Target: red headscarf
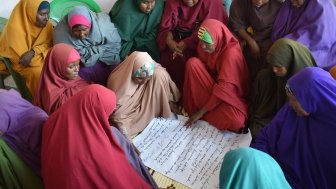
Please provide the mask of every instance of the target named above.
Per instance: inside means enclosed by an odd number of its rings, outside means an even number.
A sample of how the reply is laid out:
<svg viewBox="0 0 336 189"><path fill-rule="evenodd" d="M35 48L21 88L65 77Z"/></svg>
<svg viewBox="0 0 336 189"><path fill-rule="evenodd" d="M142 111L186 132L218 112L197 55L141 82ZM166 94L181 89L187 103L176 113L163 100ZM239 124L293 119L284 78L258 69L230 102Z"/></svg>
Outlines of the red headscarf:
<svg viewBox="0 0 336 189"><path fill-rule="evenodd" d="M78 52L76 57L75 49L71 46L66 44L62 44L57 44L51 48L46 58L46 61L43 68L36 94L34 100L36 105L41 107L43 109L49 114L53 112L68 100L72 96L81 90L86 86L90 84L78 76L76 79L70 80L65 77L67 65L72 62L80 59Z"/></svg>
<svg viewBox="0 0 336 189"><path fill-rule="evenodd" d="M116 97L114 92L100 85L92 84L75 95L49 117L43 128L42 139L42 176L46 188L51 189L66 189L71 188L90 189L95 188L104 189L121 188L130 189L151 188L136 171L135 171L129 163L122 149L112 135L108 118L112 113L116 106Z"/></svg>
<svg viewBox="0 0 336 189"><path fill-rule="evenodd" d="M214 52L210 54L204 51L201 43L198 43L197 51L199 60L200 58L202 62L204 62L208 70L215 80L216 84L214 85L212 93L218 98L243 112L247 112L247 102L249 91L250 86L249 79L248 68L241 49L240 45L238 41L232 34L226 26L221 22L217 20L213 19L207 19L201 24L209 33L216 47ZM234 86L234 88L230 87L228 83Z"/></svg>

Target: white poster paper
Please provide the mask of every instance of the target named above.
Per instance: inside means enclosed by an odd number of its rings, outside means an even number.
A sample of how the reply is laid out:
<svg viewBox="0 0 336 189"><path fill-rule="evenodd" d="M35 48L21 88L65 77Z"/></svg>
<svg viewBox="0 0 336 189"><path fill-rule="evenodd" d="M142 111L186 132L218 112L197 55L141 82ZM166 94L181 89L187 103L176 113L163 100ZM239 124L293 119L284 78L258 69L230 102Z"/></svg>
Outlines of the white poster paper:
<svg viewBox="0 0 336 189"><path fill-rule="evenodd" d="M188 118L180 116L178 120L171 120L160 118L153 119L143 132L132 141L142 154L140 156L145 165L166 176L194 189L210 189L219 188L219 172L225 153L231 149L240 147L249 146L251 139L250 133L246 134L237 134L226 131L223 132L218 130L205 121L199 121L190 128L182 126Z"/></svg>

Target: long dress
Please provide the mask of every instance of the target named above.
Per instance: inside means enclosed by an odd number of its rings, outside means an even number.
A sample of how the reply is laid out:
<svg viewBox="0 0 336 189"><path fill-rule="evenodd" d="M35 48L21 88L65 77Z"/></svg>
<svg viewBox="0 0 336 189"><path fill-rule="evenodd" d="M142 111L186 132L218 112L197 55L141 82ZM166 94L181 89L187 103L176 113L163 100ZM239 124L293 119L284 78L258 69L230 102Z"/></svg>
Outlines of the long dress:
<svg viewBox="0 0 336 189"><path fill-rule="evenodd" d="M156 63L146 52L141 52L135 51L130 55L113 71L109 77L107 87L116 92L117 96L117 103L119 107L112 116L112 119L119 128L123 127L127 129L129 134L132 135L136 134L143 130L154 117L163 117L167 118L171 116L172 113L170 107L169 102L178 102L180 98L180 93L174 82L171 79L168 73L161 65ZM146 63L154 63L154 72L150 80L143 84L139 84L135 83L132 77L136 71L138 69Z"/></svg>
<svg viewBox="0 0 336 189"><path fill-rule="evenodd" d="M281 8L273 25L272 36L272 40L274 41L280 38L288 38L303 44L310 50L318 66L324 69L329 70L332 66L336 65L336 61L335 57L336 51L336 21L332 18L336 18L336 8L331 0L305 0L302 6L298 8L291 5L290 0L286 0Z"/></svg>
<svg viewBox="0 0 336 189"><path fill-rule="evenodd" d="M250 35L257 43L260 49L260 61L255 60L251 55L248 45L244 46L244 54L249 67L250 75L254 79L259 71L267 66L266 60L266 56L267 52L272 44L271 36L272 28L274 22L276 18L278 11L281 6L281 2L278 0L270 0L262 6L258 8L254 6L251 0L233 0L230 10L229 25L233 31L239 36L238 31L241 30L247 30L247 28L251 27L253 31Z"/></svg>
<svg viewBox="0 0 336 189"><path fill-rule="evenodd" d="M40 75L48 50L52 47L52 37L53 27L50 21L45 27L41 28L36 25L36 15L38 11L38 8L42 0L21 0L14 8L6 25L0 36L0 55L7 58L11 61L13 69L17 72L24 77L27 86L33 97L37 86ZM35 54L30 63L26 66L19 64L19 60L21 55L26 52L32 50L36 53Z"/></svg>
<svg viewBox="0 0 336 189"><path fill-rule="evenodd" d="M84 80L79 76L74 79L67 79L65 74L67 66L73 62L68 62L68 58L71 52L74 48L68 44L60 43L51 48L50 52L49 52L44 66L42 72L39 82L36 94L34 98L34 103L43 109L49 114L54 112L70 98L84 88L90 84L90 83ZM77 60L79 60L80 58L79 54Z"/></svg>
<svg viewBox="0 0 336 189"><path fill-rule="evenodd" d="M276 113L285 103L287 99L285 91L285 86L288 79L293 75L306 67L310 67L317 66L315 60L309 50L304 45L289 39L282 38L275 42L270 49L267 55L267 61L270 66L278 66L286 68L287 72L285 76L282 77L276 76L271 68L265 69L260 71L255 80L252 92L252 101L249 113L249 127L254 138L261 128L268 124Z"/></svg>
<svg viewBox="0 0 336 189"><path fill-rule="evenodd" d="M156 43L156 37L161 20L163 12L164 4L164 0L156 0L153 9L149 13L145 13L140 10L139 7L143 0L118 0L113 6L109 14L112 21L118 29L121 39L121 46L120 55L121 59L125 59L125 57L134 51L138 51L147 52L156 62L160 62L160 56L157 44Z"/></svg>
<svg viewBox="0 0 336 189"><path fill-rule="evenodd" d="M226 24L228 19L227 15L223 8L221 0L199 0L197 4L192 7L189 7L184 4L182 0L170 0L166 2L159 30L156 39L159 47L161 59L160 60L160 64L167 69L168 72L180 90L182 91L185 71L185 64L188 59L196 55L197 39L197 32L200 25L204 20L209 18L216 19ZM169 32L173 33L178 30L187 30L191 31L189 35L184 37L180 37L177 33L173 39L177 42L183 41L187 47L183 53L183 56L178 56L173 60L173 52L166 43L166 38Z"/></svg>
<svg viewBox="0 0 336 189"><path fill-rule="evenodd" d="M79 53L81 57L81 68L79 74L83 79L94 82L99 84L106 85L106 80L110 73L120 61L119 55L121 44L121 40L117 29L105 12L97 13L93 12L84 6L76 6L59 22L55 28L53 38L54 44L65 43L72 45ZM78 39L73 36L72 32L70 20L78 14L85 18L87 22L89 22L91 26L89 35L84 39ZM85 20L81 20L75 20L77 24L85 23Z"/></svg>
<svg viewBox="0 0 336 189"><path fill-rule="evenodd" d="M194 57L189 59L186 65L186 70L183 96L184 94L183 103L184 107L188 115L193 115L203 107L209 111L201 118L221 130L231 130L237 132L244 127L247 116L250 83L247 65L244 58L238 41L231 33L225 25L219 21L212 19L206 19L202 25L210 34L216 47L215 51L210 54L203 50L200 42L197 48L198 57Z"/></svg>
<svg viewBox="0 0 336 189"><path fill-rule="evenodd" d="M116 97L114 92L100 85L92 84L75 95L61 107L57 111L52 114L44 125L42 135L42 175L45 187L52 189L58 189L79 188L83 189L100 188L125 188L129 189L146 188L156 188L155 183L143 176L130 164L120 143L112 133L108 119L116 107Z"/></svg>
<svg viewBox="0 0 336 189"><path fill-rule="evenodd" d="M33 188L44 188L40 177L40 160L42 127L49 116L41 109L33 105L29 102L22 98L18 92L12 89L8 91L6 90L0 89L0 131L1 135L0 144L1 148L0 167L0 187L5 188L24 188L28 189Z"/></svg>
<svg viewBox="0 0 336 189"><path fill-rule="evenodd" d="M336 188L336 181L334 177L336 173L336 154L334 150L335 137L336 133L336 83L329 73L322 69L317 67L307 67L290 78L287 83L290 90L300 104L303 109L311 115L303 117L298 116L289 103L286 103L267 126L263 128L251 146L267 153L273 157L279 164L292 188L313 188L317 189L324 188Z"/></svg>

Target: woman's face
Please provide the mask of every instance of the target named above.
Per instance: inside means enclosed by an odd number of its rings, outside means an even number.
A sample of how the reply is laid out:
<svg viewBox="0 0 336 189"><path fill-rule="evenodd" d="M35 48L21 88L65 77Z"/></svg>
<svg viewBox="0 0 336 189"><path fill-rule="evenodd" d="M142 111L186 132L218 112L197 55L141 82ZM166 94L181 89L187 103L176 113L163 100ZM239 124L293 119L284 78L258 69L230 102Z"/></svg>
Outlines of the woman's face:
<svg viewBox="0 0 336 189"><path fill-rule="evenodd" d="M80 64L79 66L80 60L78 60L73 62L72 62L69 64L68 65L66 68L66 78L70 80L71 80L75 79L78 75Z"/></svg>
<svg viewBox="0 0 336 189"><path fill-rule="evenodd" d="M47 25L49 18L49 14L50 10L48 9L41 9L43 10L39 10L37 13L36 18L36 25L41 28L45 27Z"/></svg>
<svg viewBox="0 0 336 189"><path fill-rule="evenodd" d="M150 76L144 77L134 77L133 80L136 84L140 85L144 84L152 78L151 74Z"/></svg>
<svg viewBox="0 0 336 189"><path fill-rule="evenodd" d="M287 95L289 100L289 104L297 114L299 116L309 116L309 113L308 113L304 110L299 102L294 95L287 90L286 89L286 93Z"/></svg>
<svg viewBox="0 0 336 189"><path fill-rule="evenodd" d="M141 12L146 13L148 13L152 11L155 5L155 0L141 0L140 4L140 8Z"/></svg>
<svg viewBox="0 0 336 189"><path fill-rule="evenodd" d="M185 5L189 7L191 7L195 6L198 2L198 0L182 0Z"/></svg>
<svg viewBox="0 0 336 189"><path fill-rule="evenodd" d="M275 75L279 77L283 77L286 76L287 72L287 68L282 66L274 65L272 65L272 69Z"/></svg>
<svg viewBox="0 0 336 189"><path fill-rule="evenodd" d="M252 3L254 7L259 8L264 5L268 3L270 1L268 0L252 0Z"/></svg>
<svg viewBox="0 0 336 189"><path fill-rule="evenodd" d="M82 25L75 25L72 29L72 33L75 38L80 39L84 39L89 36L90 30L90 28L86 26Z"/></svg>
<svg viewBox="0 0 336 189"><path fill-rule="evenodd" d="M305 0L290 0L292 5L293 6L297 8L301 7L303 5Z"/></svg>
<svg viewBox="0 0 336 189"><path fill-rule="evenodd" d="M210 54L212 54L215 50L215 45L214 44L210 44L205 42L201 40L200 42L201 44L202 49L206 52Z"/></svg>

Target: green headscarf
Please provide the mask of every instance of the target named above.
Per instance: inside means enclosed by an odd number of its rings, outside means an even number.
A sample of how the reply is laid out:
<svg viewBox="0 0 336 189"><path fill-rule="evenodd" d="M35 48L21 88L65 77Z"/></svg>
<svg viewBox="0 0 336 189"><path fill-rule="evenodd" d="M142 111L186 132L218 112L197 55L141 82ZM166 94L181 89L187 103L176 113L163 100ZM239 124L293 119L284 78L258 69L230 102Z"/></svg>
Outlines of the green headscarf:
<svg viewBox="0 0 336 189"><path fill-rule="evenodd" d="M267 61L269 64L284 67L287 69L288 73L286 77L288 78L296 73L302 69L306 67L313 66L317 66L315 61L312 55L308 49L303 45L297 42L290 39L282 38L278 40L274 42L274 43L269 50L266 57Z"/></svg>
<svg viewBox="0 0 336 189"><path fill-rule="evenodd" d="M159 49L156 42L156 36L158 29L160 25L161 19L163 13L164 1L162 0L155 0L155 5L153 9L150 13L142 13L139 7L142 0L118 0L113 6L109 14L112 21L118 29L119 34L122 40L121 48L120 53L120 57L123 59L129 54L134 51L148 52L153 59L157 62L159 62L159 55L160 57Z"/></svg>
<svg viewBox="0 0 336 189"><path fill-rule="evenodd" d="M284 174L282 170L278 164L272 157L265 153L261 151L249 147L245 147L229 151L225 156L222 165L220 172L220 189L289 189L291 188L285 178Z"/></svg>
<svg viewBox="0 0 336 189"><path fill-rule="evenodd" d="M203 41L209 44L214 44L214 43L210 34L205 27L201 26L199 29L198 34L198 38Z"/></svg>

